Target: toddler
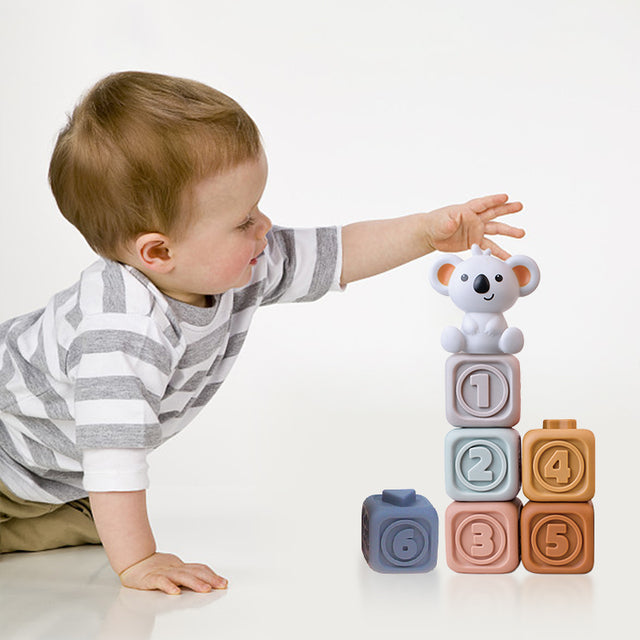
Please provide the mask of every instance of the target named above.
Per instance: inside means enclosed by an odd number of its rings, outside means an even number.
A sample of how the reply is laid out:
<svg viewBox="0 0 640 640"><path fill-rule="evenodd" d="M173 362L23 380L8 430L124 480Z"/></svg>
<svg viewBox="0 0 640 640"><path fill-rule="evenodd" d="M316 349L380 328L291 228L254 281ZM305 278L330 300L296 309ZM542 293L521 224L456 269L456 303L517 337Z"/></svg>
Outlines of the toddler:
<svg viewBox="0 0 640 640"><path fill-rule="evenodd" d="M49 170L50 185L62 214L76 226L99 257L72 286L56 294L44 308L0 324L0 553L37 550L100 542L124 586L179 594L181 586L200 592L226 587L227 581L205 565L184 563L177 556L158 552L146 510L147 454L184 428L219 389L239 353L254 313L261 305L315 300L332 290L403 264L435 250L462 251L476 243L504 259L509 256L486 235L523 236L524 231L494 220L523 208L503 195L488 196L434 211L387 220L362 222L340 228L292 229L275 227L259 207L267 176L267 163L257 126L234 100L198 82L149 73L123 72L101 79L78 104L57 139Z"/></svg>

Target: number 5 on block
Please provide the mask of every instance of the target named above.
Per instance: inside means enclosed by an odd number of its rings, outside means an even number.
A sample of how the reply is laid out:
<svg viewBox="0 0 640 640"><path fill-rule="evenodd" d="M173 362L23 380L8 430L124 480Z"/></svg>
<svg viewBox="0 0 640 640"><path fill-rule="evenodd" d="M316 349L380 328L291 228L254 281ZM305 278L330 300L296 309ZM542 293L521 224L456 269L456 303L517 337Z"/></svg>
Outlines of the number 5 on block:
<svg viewBox="0 0 640 640"><path fill-rule="evenodd" d="M594 511L591 501L566 503L552 502L529 502L523 507L521 515L521 543L522 563L527 570L536 573L582 574L592 570L594 562Z"/></svg>

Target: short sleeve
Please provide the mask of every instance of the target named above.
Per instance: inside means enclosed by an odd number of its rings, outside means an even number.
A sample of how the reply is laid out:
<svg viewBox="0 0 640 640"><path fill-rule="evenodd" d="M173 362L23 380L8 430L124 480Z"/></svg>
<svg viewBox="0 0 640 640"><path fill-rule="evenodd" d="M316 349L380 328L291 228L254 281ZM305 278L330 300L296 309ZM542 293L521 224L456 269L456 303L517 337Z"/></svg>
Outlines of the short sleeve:
<svg viewBox="0 0 640 640"><path fill-rule="evenodd" d="M303 302L316 300L331 290L341 290L340 281L342 262L341 228L337 227L330 227L303 229L294 229L274 227L267 236L268 244L264 257L264 267L265 287L262 305L284 302Z"/></svg>
<svg viewBox="0 0 640 640"><path fill-rule="evenodd" d="M172 368L172 354L169 344L151 318L124 314L102 314L84 319L68 351L67 364L68 374L74 385L73 409L76 426L76 444L81 449L153 448L161 443L161 431L159 421L160 404L168 383Z"/></svg>

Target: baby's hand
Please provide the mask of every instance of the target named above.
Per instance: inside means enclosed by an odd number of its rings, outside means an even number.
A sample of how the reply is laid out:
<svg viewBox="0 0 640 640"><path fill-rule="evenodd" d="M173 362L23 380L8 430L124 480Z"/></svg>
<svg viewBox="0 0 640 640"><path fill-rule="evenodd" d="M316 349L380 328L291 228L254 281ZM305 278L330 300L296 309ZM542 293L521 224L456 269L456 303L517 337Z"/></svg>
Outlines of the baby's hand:
<svg viewBox="0 0 640 640"><path fill-rule="evenodd" d="M484 249L490 249L493 255L504 260L508 258L509 254L484 235L500 235L521 238L525 231L500 222L493 221L496 217L517 212L522 209L522 204L518 202L508 202L508 195L502 194L478 198L461 205L454 205L433 211L430 215L429 243L434 249L444 252L455 252L470 249L472 244L477 244Z"/></svg>
<svg viewBox="0 0 640 640"><path fill-rule="evenodd" d="M173 554L155 553L151 556L140 561L127 569L120 574L121 583L126 587L143 590L159 590L171 595L178 595L181 591L180 586L186 587L196 592L205 593L209 592L213 589L227 589L227 580L213 572L207 565L199 564L187 564Z"/></svg>

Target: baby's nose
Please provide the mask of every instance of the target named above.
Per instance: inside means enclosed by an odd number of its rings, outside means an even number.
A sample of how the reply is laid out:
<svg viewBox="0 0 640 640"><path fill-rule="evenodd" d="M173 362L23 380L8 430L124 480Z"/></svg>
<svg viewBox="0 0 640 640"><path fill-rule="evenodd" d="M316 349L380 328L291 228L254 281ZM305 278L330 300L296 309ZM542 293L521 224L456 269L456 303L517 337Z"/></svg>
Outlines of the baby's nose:
<svg viewBox="0 0 640 640"><path fill-rule="evenodd" d="M272 226L272 222L269 217L260 211L259 213L261 217L261 223L262 224L258 225L257 231L259 236L262 237L266 236L269 231L271 230Z"/></svg>
<svg viewBox="0 0 640 640"><path fill-rule="evenodd" d="M490 285L488 278L483 274L479 274L474 280L473 287L476 292L480 294L483 294L489 291Z"/></svg>

